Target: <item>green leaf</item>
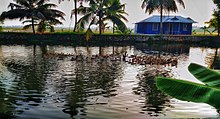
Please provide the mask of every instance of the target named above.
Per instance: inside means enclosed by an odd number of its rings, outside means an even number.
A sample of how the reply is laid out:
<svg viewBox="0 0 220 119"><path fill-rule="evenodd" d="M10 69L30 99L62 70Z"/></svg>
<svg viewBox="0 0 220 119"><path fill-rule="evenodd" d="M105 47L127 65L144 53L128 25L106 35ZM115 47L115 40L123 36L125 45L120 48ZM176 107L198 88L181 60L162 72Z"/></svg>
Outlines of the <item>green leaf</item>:
<svg viewBox="0 0 220 119"><path fill-rule="evenodd" d="M192 63L188 68L188 69L194 76L196 78L204 83L209 86L220 87L220 73L216 72L217 71L212 70L200 65Z"/></svg>
<svg viewBox="0 0 220 119"><path fill-rule="evenodd" d="M206 103L214 107L219 110L220 109L220 105L219 101L220 97L220 88L217 88L204 85L191 82L183 80L167 78L163 78L159 77L156 81L156 84L159 89L165 93L177 99L185 101L190 101L200 103Z"/></svg>

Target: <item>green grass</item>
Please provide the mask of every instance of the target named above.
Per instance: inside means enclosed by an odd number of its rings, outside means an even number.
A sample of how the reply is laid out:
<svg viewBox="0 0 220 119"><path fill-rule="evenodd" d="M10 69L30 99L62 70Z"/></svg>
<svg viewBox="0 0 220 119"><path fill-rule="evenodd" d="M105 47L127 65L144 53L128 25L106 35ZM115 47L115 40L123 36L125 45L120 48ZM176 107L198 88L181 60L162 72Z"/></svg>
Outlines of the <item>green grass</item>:
<svg viewBox="0 0 220 119"><path fill-rule="evenodd" d="M49 30L48 30L44 33L42 34L74 34L78 35L77 34L81 35L86 33L86 31L78 32L73 32L73 29L65 28L55 28L55 32L53 33L49 32ZM0 27L0 32L11 32L26 33L32 33L32 30L31 29L25 30L22 29L22 27L14 27L16 28L8 27L4 27L3 26L2 31ZM203 30L199 28L195 29L194 29L196 34L192 33L192 36L217 36L217 32L215 32L211 34L210 35L207 31L205 35L203 31ZM126 34L122 34L118 33L113 34L113 31L112 30L108 30L103 33L101 34L105 35L124 35ZM138 36L141 34L134 34L134 32L131 33L133 34L127 34L127 35L131 35ZM99 31L93 31L94 34L97 35L99 34ZM209 30L212 31L212 29Z"/></svg>

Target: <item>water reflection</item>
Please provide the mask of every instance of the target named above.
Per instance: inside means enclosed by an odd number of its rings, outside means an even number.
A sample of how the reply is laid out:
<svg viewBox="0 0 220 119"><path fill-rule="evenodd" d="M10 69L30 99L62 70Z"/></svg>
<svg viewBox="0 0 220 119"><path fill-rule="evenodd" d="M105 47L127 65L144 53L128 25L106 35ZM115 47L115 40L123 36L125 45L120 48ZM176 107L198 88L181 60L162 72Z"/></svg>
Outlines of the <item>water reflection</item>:
<svg viewBox="0 0 220 119"><path fill-rule="evenodd" d="M210 58L211 56L212 60L208 63L210 63L209 66L210 68L215 69L220 69L220 57L219 48L215 48L214 53L215 54L210 54L208 58Z"/></svg>
<svg viewBox="0 0 220 119"><path fill-rule="evenodd" d="M137 44L134 46L138 49L136 50L141 50L143 53L148 54L154 54L169 55L174 55L189 54L190 49L190 45L182 44L149 44L139 43L141 44Z"/></svg>
<svg viewBox="0 0 220 119"><path fill-rule="evenodd" d="M27 51L27 55L24 57L21 56L21 59L12 56L14 55L18 55L11 52L13 54L10 58L6 56L2 53L2 57L7 57L2 59L2 66L7 67L4 71L0 72L2 73L1 83L3 84L7 84L5 86L1 86L1 90L2 89L6 91L0 91L6 93L1 95L1 107L6 108L1 110L8 111L6 113L6 117L9 116L16 116L23 113L25 111L29 108L33 106L39 106L40 103L42 103L42 97L44 97L43 90L44 92L45 77L44 75L46 71L43 60L42 60L38 58L33 58L33 54L28 50L31 50L31 47L27 47L27 49L22 49ZM1 116L5 117L5 115L0 114L2 115ZM7 113L11 114L9 115Z"/></svg>
<svg viewBox="0 0 220 119"><path fill-rule="evenodd" d="M170 110L176 109L170 97L157 90L154 77L159 75L171 77L172 76L177 77L176 73L186 71L182 67L186 68L189 62L198 61L203 61L207 57L206 62L199 62L204 65L208 62L211 63L216 62L219 56L219 50L211 50L207 47L202 51L200 47L191 47L187 45L175 44L166 45L144 44L138 44L134 46L127 46L121 47L117 46L105 47L92 47L50 46L43 45L39 46L0 46L0 118L20 118L24 119L33 118L44 118L46 119L55 118L59 119L66 118L125 118L129 119L136 118L164 118L174 113ZM169 67L145 65L141 66L137 64L133 65L126 62L120 61L107 60L103 58L91 60L90 58L94 55L106 56L107 55L121 55L126 51L130 55L147 55L158 56L158 54L179 59L178 67ZM74 55L85 56L88 60L71 60ZM46 57L49 53L56 54L65 54L63 58L58 55L51 57ZM203 55L198 54L198 51L204 52ZM174 104L182 105L178 101ZM210 109L205 106L201 109ZM212 53L214 57L208 58ZM184 75L188 75L188 72L184 72ZM181 75L179 77L185 77ZM216 67L217 65L212 65ZM212 113L212 115L217 115Z"/></svg>
<svg viewBox="0 0 220 119"><path fill-rule="evenodd" d="M118 85L115 82L115 80L118 80L123 73L122 72L121 62L112 62L105 60L92 60L80 61L76 60L71 62L71 57L67 57L61 60L53 59L53 63L50 65L54 65L49 70L50 74L47 75L47 79L54 79L51 81L49 81L50 86L55 88L48 93L56 92L56 94L50 96L59 102L63 103L63 112L71 115L71 117L86 117L87 111L85 107L87 105L100 105L98 104L104 105L108 103L104 102L100 102L101 99L113 97L117 95L115 92ZM93 54L91 50L83 48L79 48L78 51L82 53L85 52L90 56ZM106 55L105 51L102 48L101 55ZM59 52L57 51L50 51L51 52ZM75 51L71 53L76 53ZM50 48L53 49L55 48Z"/></svg>
<svg viewBox="0 0 220 119"><path fill-rule="evenodd" d="M139 77L137 77L139 81L138 83L138 87L133 88L133 90L135 94L145 98L145 101L141 103L143 103L142 110L140 113L146 113L151 116L156 117L157 117L162 114L164 116L165 116L163 113L165 107L169 106L170 98L157 89L156 84L155 77L160 76L166 77L170 77L170 72L166 70L158 70L158 67L152 67L148 66L143 69L142 73L137 76Z"/></svg>

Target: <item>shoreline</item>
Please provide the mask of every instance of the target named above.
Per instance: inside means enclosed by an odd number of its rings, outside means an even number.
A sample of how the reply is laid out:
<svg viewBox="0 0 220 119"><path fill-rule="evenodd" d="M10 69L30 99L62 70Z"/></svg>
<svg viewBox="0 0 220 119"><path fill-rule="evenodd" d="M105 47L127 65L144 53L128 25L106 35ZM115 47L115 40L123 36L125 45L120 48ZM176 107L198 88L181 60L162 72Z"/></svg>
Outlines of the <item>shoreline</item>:
<svg viewBox="0 0 220 119"><path fill-rule="evenodd" d="M220 44L220 37L216 36L177 36L171 35L173 36L165 35L161 36L157 35L158 36L146 35L121 35L115 34L117 35L93 35L91 39L89 40L88 45L96 45L104 44L108 45L109 44L124 44L145 43L174 43L195 44L200 44L205 46L208 45L215 45L219 46ZM23 33L5 32L1 32L0 35L0 44L52 44L61 45L65 44L70 45L87 45L86 43L85 36L84 34L75 34L63 33L57 34L59 33L41 34Z"/></svg>

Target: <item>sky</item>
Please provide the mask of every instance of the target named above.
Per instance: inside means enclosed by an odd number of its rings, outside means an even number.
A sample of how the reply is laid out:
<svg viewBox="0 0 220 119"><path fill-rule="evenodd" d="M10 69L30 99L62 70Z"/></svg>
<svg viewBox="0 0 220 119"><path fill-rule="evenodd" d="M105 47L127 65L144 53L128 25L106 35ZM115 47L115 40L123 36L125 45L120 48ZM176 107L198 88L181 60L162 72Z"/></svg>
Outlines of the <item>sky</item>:
<svg viewBox="0 0 220 119"><path fill-rule="evenodd" d="M212 13L215 8L215 6L212 1L213 0L183 0L185 4L185 10L183 7L179 6L179 9L177 13L171 13L171 15L180 15L184 17L189 17L198 22L199 23L194 24L194 26L204 26L204 22L210 21L208 20L212 18L211 17ZM129 22L126 23L128 27L133 28L135 23L142 20L147 18L153 15L159 15L159 13L157 12L155 12L151 15L150 16L147 12L146 14L144 9L141 9L141 2L143 0L121 0L121 3L125 3L126 5L126 11L129 15L127 17L129 21ZM58 0L49 0L52 2L57 4L58 6L57 10L58 9L64 12L66 15L65 17L66 21L63 21L63 25L60 26L63 27L73 27L74 23L74 18L72 21L70 18L71 9L73 8L73 0L70 1L72 2L68 2L68 0L66 0L60 4L58 4ZM8 10L7 6L8 6L10 2L13 2L13 0L0 0L0 13ZM22 25L20 21L16 20L6 20L4 23L5 26L13 26Z"/></svg>

